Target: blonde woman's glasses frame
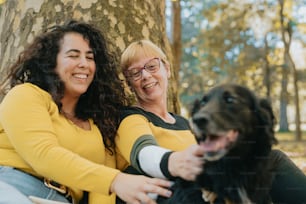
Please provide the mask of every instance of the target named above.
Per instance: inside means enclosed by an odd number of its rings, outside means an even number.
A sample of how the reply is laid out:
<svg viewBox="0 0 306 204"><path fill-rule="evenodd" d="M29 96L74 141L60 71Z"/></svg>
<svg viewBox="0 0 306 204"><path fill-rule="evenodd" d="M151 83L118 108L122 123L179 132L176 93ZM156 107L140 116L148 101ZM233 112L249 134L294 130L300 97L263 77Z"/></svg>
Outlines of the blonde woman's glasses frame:
<svg viewBox="0 0 306 204"><path fill-rule="evenodd" d="M134 68L130 68L125 71L125 75L129 78L135 81L136 81L142 78L143 69L144 70L145 70L149 73L154 73L158 71L159 71L160 67L161 59L159 58L152 58L148 62L147 61L143 67Z"/></svg>

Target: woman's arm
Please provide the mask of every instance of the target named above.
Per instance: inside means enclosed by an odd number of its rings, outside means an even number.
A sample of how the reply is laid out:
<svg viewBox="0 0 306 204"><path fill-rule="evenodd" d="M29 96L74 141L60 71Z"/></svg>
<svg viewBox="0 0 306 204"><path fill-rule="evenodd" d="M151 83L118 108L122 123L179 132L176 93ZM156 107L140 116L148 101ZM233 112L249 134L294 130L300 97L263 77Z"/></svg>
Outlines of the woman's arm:
<svg viewBox="0 0 306 204"><path fill-rule="evenodd" d="M92 143L90 146L85 142L88 140L84 132L80 133L84 141L78 139L77 133L81 130L76 130L73 124L60 117L57 107L53 102L49 94L35 86L27 84L14 87L13 91L9 92L0 107L0 121L4 128L6 134L13 147L16 152L16 166L21 165L25 166L31 173L37 176L49 178L67 186L75 192L79 192L82 190L98 193L107 196L113 192L126 201L133 203L139 203L144 200L150 203L155 203L147 195L147 193L156 193L167 197L172 193L165 188L170 187L170 182L160 179L155 179L143 176L138 176L125 174L114 168L103 165L105 161L103 156L96 158L86 158L80 154L86 152L94 148L97 154L104 154L104 149L101 136L98 130L94 131L87 136L97 138L96 143ZM59 127L60 131L55 128L55 123L60 123ZM68 134L67 129L72 129ZM71 147L72 143L77 145Z"/></svg>
<svg viewBox="0 0 306 204"><path fill-rule="evenodd" d="M92 127L92 131L88 131L88 138L85 132L76 129L74 125L60 116L57 107L49 94L36 86L29 84L23 84L14 87L6 96L3 100L0 107L0 122L10 143L9 146L15 151L12 151L14 158L10 165L21 169L36 176L48 178L60 183L69 187L75 192L80 192L80 189L90 191L94 191L108 195L110 186L113 180L120 171L103 165L104 159L104 149L101 135L96 127ZM102 155L94 158L92 153L88 154L92 149L96 150L96 154ZM100 184L93 184L101 180ZM91 146L86 142L91 141Z"/></svg>
<svg viewBox="0 0 306 204"><path fill-rule="evenodd" d="M186 134L187 130L182 131L186 136L181 137L180 131L173 130L161 127L157 127L150 123L146 117L140 114L135 114L127 117L122 121L118 129L118 136L116 140L116 144L119 151L129 164L140 172L155 177L172 179L170 178L178 176L188 180L194 180L197 174L201 172L203 161L202 156L204 152L201 147L195 144L194 136L189 131L189 135ZM177 147L173 147L173 149L165 148L165 146L175 146L176 143L180 143L182 150L171 152ZM164 144L155 138L162 138L166 143ZM186 142L181 140L188 137L192 138ZM160 133L160 135L153 135L156 133Z"/></svg>

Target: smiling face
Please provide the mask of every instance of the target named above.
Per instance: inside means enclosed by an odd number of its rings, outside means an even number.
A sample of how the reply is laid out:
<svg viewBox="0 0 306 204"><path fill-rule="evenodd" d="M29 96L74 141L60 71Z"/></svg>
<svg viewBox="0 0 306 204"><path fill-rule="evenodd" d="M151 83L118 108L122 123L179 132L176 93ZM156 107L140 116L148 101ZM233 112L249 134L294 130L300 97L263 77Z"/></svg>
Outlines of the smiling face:
<svg viewBox="0 0 306 204"><path fill-rule="evenodd" d="M141 73L141 77L135 81L133 78L128 78L130 86L135 93L140 104L144 104L156 101L164 100L167 96L168 78L170 77L170 73L169 66L163 62L163 61L152 56L153 57L144 56L144 57L135 62L131 64L127 70L138 69ZM151 73L142 67L145 67L153 63L155 63L154 66L160 66L157 72Z"/></svg>
<svg viewBox="0 0 306 204"><path fill-rule="evenodd" d="M92 50L89 46L88 41L83 38L83 36L77 33L66 33L61 42L60 50L57 56L57 65L55 70L58 74L60 78L65 84L65 97L69 96L72 97L78 97L84 93L85 93L89 86L92 82L95 74L96 66L94 59L94 55Z"/></svg>

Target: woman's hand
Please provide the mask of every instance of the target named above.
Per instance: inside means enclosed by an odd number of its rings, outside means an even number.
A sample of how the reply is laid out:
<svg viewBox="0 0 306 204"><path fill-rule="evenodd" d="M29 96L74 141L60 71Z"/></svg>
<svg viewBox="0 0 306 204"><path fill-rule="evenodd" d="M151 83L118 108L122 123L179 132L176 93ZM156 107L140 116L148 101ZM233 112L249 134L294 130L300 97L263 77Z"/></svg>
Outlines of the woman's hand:
<svg viewBox="0 0 306 204"><path fill-rule="evenodd" d="M148 193L152 193L160 195L166 197L170 197L172 193L171 191L167 189L171 186L171 182L166 180L156 178L152 178L140 175L134 175L123 173L119 173L115 178L111 186L111 192L117 193L117 196L128 203L135 204L156 204L156 202L148 196Z"/></svg>
<svg viewBox="0 0 306 204"><path fill-rule="evenodd" d="M197 175L199 175L202 171L204 162L203 157L204 152L204 148L198 145L194 144L195 145L192 145L188 148L182 151L174 152L170 155L168 163L168 169L171 175L175 177L180 177L186 180L190 180L191 181L195 180Z"/></svg>

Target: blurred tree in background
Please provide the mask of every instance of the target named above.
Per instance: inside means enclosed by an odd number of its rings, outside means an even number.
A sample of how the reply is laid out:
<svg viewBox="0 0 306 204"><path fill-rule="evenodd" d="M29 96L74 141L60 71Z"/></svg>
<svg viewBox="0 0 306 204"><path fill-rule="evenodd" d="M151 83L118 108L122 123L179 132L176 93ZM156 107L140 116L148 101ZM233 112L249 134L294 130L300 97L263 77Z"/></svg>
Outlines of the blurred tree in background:
<svg viewBox="0 0 306 204"><path fill-rule="evenodd" d="M182 106L188 109L194 100L201 97L203 93L215 85L226 81L235 82L246 85L255 91L258 95L269 98L273 104L276 113L280 131L288 131L292 123L296 133L296 139L301 139L301 124L306 122L306 110L299 108L306 106L305 98L306 48L306 0L300 0L262 0L258 1L252 0L181 0L182 20L182 57L179 75L180 95Z"/></svg>

